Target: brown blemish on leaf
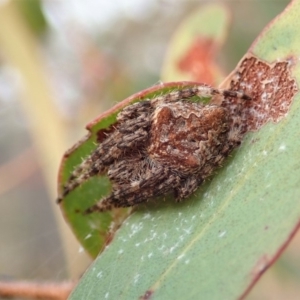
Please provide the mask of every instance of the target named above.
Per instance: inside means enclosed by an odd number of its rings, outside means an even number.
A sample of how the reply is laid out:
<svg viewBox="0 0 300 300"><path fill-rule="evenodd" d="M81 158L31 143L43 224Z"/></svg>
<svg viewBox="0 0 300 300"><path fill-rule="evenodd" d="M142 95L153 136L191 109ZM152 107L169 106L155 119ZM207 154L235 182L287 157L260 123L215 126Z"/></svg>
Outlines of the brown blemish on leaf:
<svg viewBox="0 0 300 300"><path fill-rule="evenodd" d="M180 59L177 64L179 69L180 70L189 74L190 74L193 79L200 82L204 82L208 84L214 84L215 82L216 67L214 63L214 59L217 49L216 45L212 39L197 38L186 53L185 56Z"/></svg>
<svg viewBox="0 0 300 300"><path fill-rule="evenodd" d="M139 297L139 300L146 300L150 299L154 292L151 290L147 290L143 296Z"/></svg>
<svg viewBox="0 0 300 300"><path fill-rule="evenodd" d="M242 132L245 133L249 131L257 130L269 121L278 122L287 115L294 96L298 90L296 82L291 76L290 71L291 59L285 61L269 64L253 56L246 56L241 62L236 69L221 86L230 89L243 91L252 97L252 100L248 101L239 102L232 98L232 103L224 102L224 105L233 112L232 127L235 123L234 111L241 111L243 122Z"/></svg>

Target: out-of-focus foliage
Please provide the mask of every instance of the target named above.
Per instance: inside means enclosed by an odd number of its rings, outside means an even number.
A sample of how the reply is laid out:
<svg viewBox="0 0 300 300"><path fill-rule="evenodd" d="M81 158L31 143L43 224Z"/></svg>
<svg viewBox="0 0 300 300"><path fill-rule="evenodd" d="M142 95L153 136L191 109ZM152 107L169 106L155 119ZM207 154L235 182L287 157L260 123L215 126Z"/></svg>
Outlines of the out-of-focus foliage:
<svg viewBox="0 0 300 300"><path fill-rule="evenodd" d="M25 18L27 23L31 27L32 31L39 35L41 35L45 34L48 27L46 18L45 17L41 7L41 0L24 0L26 1L19 0L21 1L16 1L17 5L18 5L21 12Z"/></svg>

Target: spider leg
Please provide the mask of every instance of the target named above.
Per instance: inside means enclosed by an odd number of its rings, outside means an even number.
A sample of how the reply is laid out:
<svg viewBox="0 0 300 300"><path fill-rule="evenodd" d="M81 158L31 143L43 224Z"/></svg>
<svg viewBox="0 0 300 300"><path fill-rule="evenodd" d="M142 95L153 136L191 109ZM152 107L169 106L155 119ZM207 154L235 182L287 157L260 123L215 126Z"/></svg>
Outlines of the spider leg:
<svg viewBox="0 0 300 300"><path fill-rule="evenodd" d="M116 184L120 184L132 182L137 181L141 178L143 173L149 168L149 164L142 149L141 150L131 153L132 156L126 158L126 160L120 160L109 166L107 174L110 180Z"/></svg>
<svg viewBox="0 0 300 300"><path fill-rule="evenodd" d="M150 117L152 110L149 101L142 101L127 107L118 115L118 120L122 121L112 134L108 137L100 144L98 146L93 153L84 160L71 174L63 189L61 196L57 200L58 204L73 190L91 177L105 172L109 166L123 154L127 151L136 148L142 148L148 139L148 128L151 122Z"/></svg>
<svg viewBox="0 0 300 300"><path fill-rule="evenodd" d="M130 148L136 147L137 144L142 143L146 141L148 136L148 132L140 128L133 134L129 134L123 137L121 141L115 145L112 146L108 152L104 155L104 149L108 149L107 144L103 145L104 144L99 145L99 146L92 155L87 158L71 175L69 179L64 186L62 194L57 201L59 203L65 197L73 190L80 185L86 181L91 177L105 172L109 165L116 159L118 154L121 155L124 150L128 147ZM115 155L110 155L111 151Z"/></svg>
<svg viewBox="0 0 300 300"><path fill-rule="evenodd" d="M196 176L190 176L192 177L188 177L186 180L182 181L181 182L179 186L175 189L174 190L176 201L177 202L179 202L193 194L197 189L203 181L201 178L197 178Z"/></svg>
<svg viewBox="0 0 300 300"><path fill-rule="evenodd" d="M161 96L157 97L154 101L159 102L174 102L179 100L192 98L194 96L198 96L202 98L206 98L212 97L218 95L222 95L225 97L230 97L242 99L247 100L251 100L252 98L248 95L241 91L236 91L224 89L219 89L206 85L197 85L197 86L185 88L180 90L173 91L166 95Z"/></svg>
<svg viewBox="0 0 300 300"><path fill-rule="evenodd" d="M159 196L165 194L170 191L176 186L180 185L180 177L174 174L170 174L169 170L162 167L163 169L158 169L156 172L152 170L146 174L144 178L138 182L134 182L130 184L126 184L113 191L109 196L102 199L94 205L86 210L84 213L87 214L95 212L101 212L109 210L115 207L127 207L135 205L143 202L151 198Z"/></svg>
<svg viewBox="0 0 300 300"><path fill-rule="evenodd" d="M134 120L142 114L144 113L148 114L149 113L149 109L151 109L151 102L146 100L144 101L140 101L128 106L127 106L118 114L117 119L118 121L122 121L132 119Z"/></svg>

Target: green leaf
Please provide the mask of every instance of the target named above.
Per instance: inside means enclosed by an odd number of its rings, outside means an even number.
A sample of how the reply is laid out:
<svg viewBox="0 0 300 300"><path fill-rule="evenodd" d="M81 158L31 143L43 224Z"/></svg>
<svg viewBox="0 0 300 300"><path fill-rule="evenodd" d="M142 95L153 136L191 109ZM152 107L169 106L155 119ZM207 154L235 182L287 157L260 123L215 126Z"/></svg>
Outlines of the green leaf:
<svg viewBox="0 0 300 300"><path fill-rule="evenodd" d="M135 211L123 224L116 234L113 242L93 263L69 299L235 299L244 295L261 275L280 254L299 226L300 212L300 128L300 99L297 93L287 114L277 123L269 122L256 131L248 133L241 146L211 180L199 188L195 195L183 203L174 204L172 199L161 199L150 205L145 205ZM278 60L289 62L292 75L299 85L300 75L299 61L300 49L300 0L292 2L288 8L272 23L266 29L251 48L249 54L272 63ZM229 84L236 73L233 73L223 85ZM251 91L251 85L246 87Z"/></svg>
<svg viewBox="0 0 300 300"><path fill-rule="evenodd" d="M192 80L214 85L218 84L223 77L222 72L215 62L215 58L227 35L230 16L227 7L219 3L203 5L182 22L176 30L169 46L162 72L162 81L188 80Z"/></svg>
<svg viewBox="0 0 300 300"><path fill-rule="evenodd" d="M114 232L129 214L131 209L115 209L109 212L98 214L83 215L83 212L94 204L103 197L108 195L111 190L111 184L106 176L98 176L88 180L79 187L68 194L60 204L65 218L70 225L74 233L82 245L91 256L95 257L113 237ZM126 106L135 102L145 99L150 99L168 92L195 85L198 83L192 82L182 82L180 83L170 83L158 85L135 94L121 102L111 109L98 117L87 125L88 135L66 152L62 160L59 173L59 190L62 191L65 183L74 169L82 162L82 158L88 156L96 147L97 141L101 135L105 135L105 130L108 130L116 121L116 117L119 111Z"/></svg>
<svg viewBox="0 0 300 300"><path fill-rule="evenodd" d="M25 1L16 1L16 3L24 17L26 21L33 31L35 33L38 35L41 35L45 33L48 27L46 19L43 13L43 11L41 7L41 1L39 0L27 0Z"/></svg>

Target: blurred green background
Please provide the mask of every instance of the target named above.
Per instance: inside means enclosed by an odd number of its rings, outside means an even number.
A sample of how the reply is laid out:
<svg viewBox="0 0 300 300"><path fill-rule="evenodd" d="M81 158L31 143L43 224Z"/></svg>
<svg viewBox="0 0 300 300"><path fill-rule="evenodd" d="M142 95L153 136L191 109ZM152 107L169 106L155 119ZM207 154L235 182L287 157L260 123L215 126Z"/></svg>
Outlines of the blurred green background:
<svg viewBox="0 0 300 300"><path fill-rule="evenodd" d="M180 23L199 6L212 1L144 0L121 0L117 1L75 0L62 1L48 0L1 0L0 5L0 278L57 281L70 278L78 278L91 261L74 238L55 203L57 172L60 160L64 152L86 133L84 126L99 114L131 94L159 82L161 70L171 37ZM218 58L219 65L228 73L232 70L264 27L290 3L286 0L237 0L233 1L218 1L227 5L232 15L232 21L225 44ZM298 234L280 259L262 278L249 295L247 299L300 299L300 235Z"/></svg>

